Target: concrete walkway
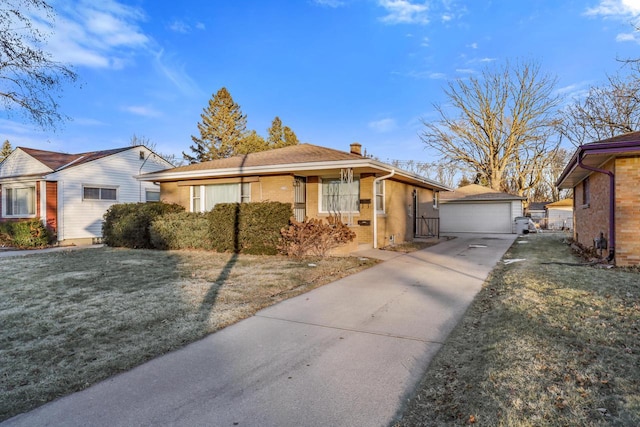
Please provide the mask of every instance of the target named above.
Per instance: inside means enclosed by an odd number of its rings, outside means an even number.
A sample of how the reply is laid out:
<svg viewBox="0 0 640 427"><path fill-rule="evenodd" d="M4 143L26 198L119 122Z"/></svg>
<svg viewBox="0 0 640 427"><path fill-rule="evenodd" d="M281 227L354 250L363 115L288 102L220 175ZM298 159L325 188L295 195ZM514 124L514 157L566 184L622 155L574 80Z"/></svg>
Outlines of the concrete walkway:
<svg viewBox="0 0 640 427"><path fill-rule="evenodd" d="M184 348L153 360L130 371L6 421L1 426L157 426L383 426L391 424L401 412L408 397L415 388L432 358L472 301L489 273L515 239L516 235L479 235L467 234L420 251L396 256L374 267L263 310L253 317L222 330Z"/></svg>
<svg viewBox="0 0 640 427"><path fill-rule="evenodd" d="M0 257L10 257L31 255L35 254L56 252L78 250L96 248L100 248L104 246L103 244L89 244L87 245L59 246L49 248L39 249L0 249Z"/></svg>

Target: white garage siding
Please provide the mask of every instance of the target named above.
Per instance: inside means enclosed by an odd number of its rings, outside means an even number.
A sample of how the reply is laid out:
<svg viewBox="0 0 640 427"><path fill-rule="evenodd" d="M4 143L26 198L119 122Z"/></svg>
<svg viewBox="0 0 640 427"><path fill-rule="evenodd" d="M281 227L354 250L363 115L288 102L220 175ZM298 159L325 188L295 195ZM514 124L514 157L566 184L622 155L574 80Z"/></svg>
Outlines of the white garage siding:
<svg viewBox="0 0 640 427"><path fill-rule="evenodd" d="M490 233L512 233L514 217L522 215L521 201L514 202L508 201L506 202L486 202L464 203L445 203L441 204L440 219L440 233L446 233L467 232Z"/></svg>

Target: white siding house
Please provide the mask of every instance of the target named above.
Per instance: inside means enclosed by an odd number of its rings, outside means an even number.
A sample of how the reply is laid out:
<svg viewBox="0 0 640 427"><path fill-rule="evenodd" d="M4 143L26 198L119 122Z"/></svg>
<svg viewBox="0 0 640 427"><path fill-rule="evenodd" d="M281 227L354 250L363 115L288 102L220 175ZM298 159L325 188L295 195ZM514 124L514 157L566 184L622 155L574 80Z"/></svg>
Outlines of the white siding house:
<svg viewBox="0 0 640 427"><path fill-rule="evenodd" d="M545 207L547 214L547 218L548 228L554 230L573 230L573 199L564 199L557 202L548 204Z"/></svg>
<svg viewBox="0 0 640 427"><path fill-rule="evenodd" d="M0 164L1 221L28 218L39 218L55 232L60 243L68 244L97 241L102 237L102 227L103 215L110 206L116 203L159 201L159 186L151 182L138 181L136 177L142 173L156 172L173 166L144 146L135 146L118 149L76 154L59 153L20 147L15 150Z"/></svg>

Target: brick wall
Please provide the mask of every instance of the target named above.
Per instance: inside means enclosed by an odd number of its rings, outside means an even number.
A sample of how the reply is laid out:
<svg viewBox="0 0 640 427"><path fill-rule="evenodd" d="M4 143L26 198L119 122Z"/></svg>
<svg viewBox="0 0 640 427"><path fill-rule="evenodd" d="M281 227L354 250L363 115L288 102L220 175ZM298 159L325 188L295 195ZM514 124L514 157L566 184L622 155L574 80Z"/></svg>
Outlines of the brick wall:
<svg viewBox="0 0 640 427"><path fill-rule="evenodd" d="M190 207L189 192L189 187L179 187L177 182L160 182L160 200L166 203L173 203L178 204L182 206L188 211ZM186 189L186 198L184 195Z"/></svg>
<svg viewBox="0 0 640 427"><path fill-rule="evenodd" d="M575 213L574 211L575 224L574 236L579 243L587 247L593 247L593 239L599 236L601 231L609 242L610 238L609 233L609 197L610 179L608 175L602 173L594 172L589 177L589 191L590 199L588 204L583 199L583 191L584 181L574 188ZM601 169L613 170L613 162L609 162ZM603 254L608 253L605 250Z"/></svg>
<svg viewBox="0 0 640 427"><path fill-rule="evenodd" d="M293 204L294 200L294 190L293 186L294 180L294 175L280 175L276 176L261 176L258 184L260 193L259 198L253 199L254 189L252 189L252 201L274 201ZM257 186L252 182L252 187Z"/></svg>
<svg viewBox="0 0 640 427"><path fill-rule="evenodd" d="M616 187L616 265L625 266L640 265L640 156L621 158L616 159L615 167Z"/></svg>

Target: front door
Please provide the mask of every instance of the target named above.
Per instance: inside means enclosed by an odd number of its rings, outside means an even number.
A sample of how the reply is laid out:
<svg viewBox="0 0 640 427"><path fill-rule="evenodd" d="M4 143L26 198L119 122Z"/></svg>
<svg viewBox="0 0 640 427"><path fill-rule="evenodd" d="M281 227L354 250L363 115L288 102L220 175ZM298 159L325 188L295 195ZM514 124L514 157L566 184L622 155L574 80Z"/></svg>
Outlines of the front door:
<svg viewBox="0 0 640 427"><path fill-rule="evenodd" d="M303 222L306 217L306 177L294 177L294 214L296 221Z"/></svg>

